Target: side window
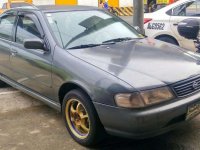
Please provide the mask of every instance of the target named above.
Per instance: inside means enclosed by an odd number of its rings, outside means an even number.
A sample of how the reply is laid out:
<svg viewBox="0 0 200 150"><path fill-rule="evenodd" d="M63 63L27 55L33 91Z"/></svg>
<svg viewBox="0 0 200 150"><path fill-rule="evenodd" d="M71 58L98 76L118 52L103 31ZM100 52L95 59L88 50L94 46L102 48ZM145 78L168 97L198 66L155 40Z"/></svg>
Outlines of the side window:
<svg viewBox="0 0 200 150"><path fill-rule="evenodd" d="M41 36L39 30L38 30L36 25L33 20L29 17L23 16L25 17L19 17L17 28L16 37L16 42L22 44L23 44L23 41L28 38L41 38Z"/></svg>
<svg viewBox="0 0 200 150"><path fill-rule="evenodd" d="M189 2L185 4L179 6L173 9L173 16L197 16L199 11L198 5L200 5L199 2L200 1L191 1L193 2Z"/></svg>
<svg viewBox="0 0 200 150"><path fill-rule="evenodd" d="M8 40L12 40L13 32L12 32L16 17L17 16L11 15L5 15L7 16L2 16L4 17L0 18L0 38L6 39Z"/></svg>
<svg viewBox="0 0 200 150"><path fill-rule="evenodd" d="M181 5L173 9L173 16L186 16L186 5L184 4L182 5Z"/></svg>
<svg viewBox="0 0 200 150"><path fill-rule="evenodd" d="M6 9L7 7L6 8L7 3L4 3L2 7L2 9Z"/></svg>
<svg viewBox="0 0 200 150"><path fill-rule="evenodd" d="M185 6L187 6L186 11L186 16L196 16L197 10L197 2L194 2L190 4L189 2L188 5Z"/></svg>
<svg viewBox="0 0 200 150"><path fill-rule="evenodd" d="M200 14L200 0L198 0L197 3L197 9L196 16L198 16L199 18Z"/></svg>

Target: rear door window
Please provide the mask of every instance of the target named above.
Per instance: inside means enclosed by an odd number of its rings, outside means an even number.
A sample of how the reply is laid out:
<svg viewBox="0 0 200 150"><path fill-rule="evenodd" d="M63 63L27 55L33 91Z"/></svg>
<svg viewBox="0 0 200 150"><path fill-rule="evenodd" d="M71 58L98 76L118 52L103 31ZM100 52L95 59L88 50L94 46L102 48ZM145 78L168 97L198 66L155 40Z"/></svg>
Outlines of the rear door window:
<svg viewBox="0 0 200 150"><path fill-rule="evenodd" d="M0 38L8 40L12 40L13 36L13 29L16 17L15 15L6 15L0 18Z"/></svg>

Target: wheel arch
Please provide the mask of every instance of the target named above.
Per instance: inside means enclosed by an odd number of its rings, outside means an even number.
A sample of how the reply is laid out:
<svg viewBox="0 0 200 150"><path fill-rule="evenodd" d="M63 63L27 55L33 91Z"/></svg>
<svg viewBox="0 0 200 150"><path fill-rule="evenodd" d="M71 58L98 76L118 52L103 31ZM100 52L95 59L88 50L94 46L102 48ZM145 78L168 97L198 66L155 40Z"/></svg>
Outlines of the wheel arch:
<svg viewBox="0 0 200 150"><path fill-rule="evenodd" d="M166 34L161 34L163 35L158 35L154 38L157 39L158 39L162 37L167 37L172 39L176 42L179 47L180 45L180 44L176 38L170 35Z"/></svg>
<svg viewBox="0 0 200 150"><path fill-rule="evenodd" d="M89 91L89 90L79 83L73 82L65 82L67 83L63 83L61 87L60 86L58 94L59 97L59 101L62 107L62 103L64 98L66 94L72 90L78 89L79 90L80 90L85 94L92 99L91 95Z"/></svg>

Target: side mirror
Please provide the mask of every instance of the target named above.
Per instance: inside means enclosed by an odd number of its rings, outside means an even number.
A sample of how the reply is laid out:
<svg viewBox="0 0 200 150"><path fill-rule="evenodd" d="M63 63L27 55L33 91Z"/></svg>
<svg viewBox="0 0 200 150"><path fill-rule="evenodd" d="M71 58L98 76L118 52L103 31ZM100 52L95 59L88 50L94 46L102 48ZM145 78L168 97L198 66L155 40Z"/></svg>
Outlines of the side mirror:
<svg viewBox="0 0 200 150"><path fill-rule="evenodd" d="M44 46L44 41L38 38L33 38L35 39L25 39L23 43L25 48L30 49L40 49L44 50L45 49Z"/></svg>
<svg viewBox="0 0 200 150"><path fill-rule="evenodd" d="M199 20L195 19L186 19L184 20L178 24L178 31L180 35L188 39L197 39L199 34L200 26Z"/></svg>

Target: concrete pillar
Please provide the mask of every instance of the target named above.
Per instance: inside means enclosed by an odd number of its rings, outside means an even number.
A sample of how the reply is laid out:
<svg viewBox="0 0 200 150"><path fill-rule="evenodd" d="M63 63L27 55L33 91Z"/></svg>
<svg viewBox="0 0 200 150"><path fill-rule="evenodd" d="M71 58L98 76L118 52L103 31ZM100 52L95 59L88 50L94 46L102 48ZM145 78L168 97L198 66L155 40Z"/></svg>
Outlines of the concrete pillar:
<svg viewBox="0 0 200 150"><path fill-rule="evenodd" d="M132 14L134 14L133 17L133 26L137 26L140 27L141 31L144 32L144 23L143 25L144 17L144 11L143 7L144 9L143 0L133 0L134 13Z"/></svg>

